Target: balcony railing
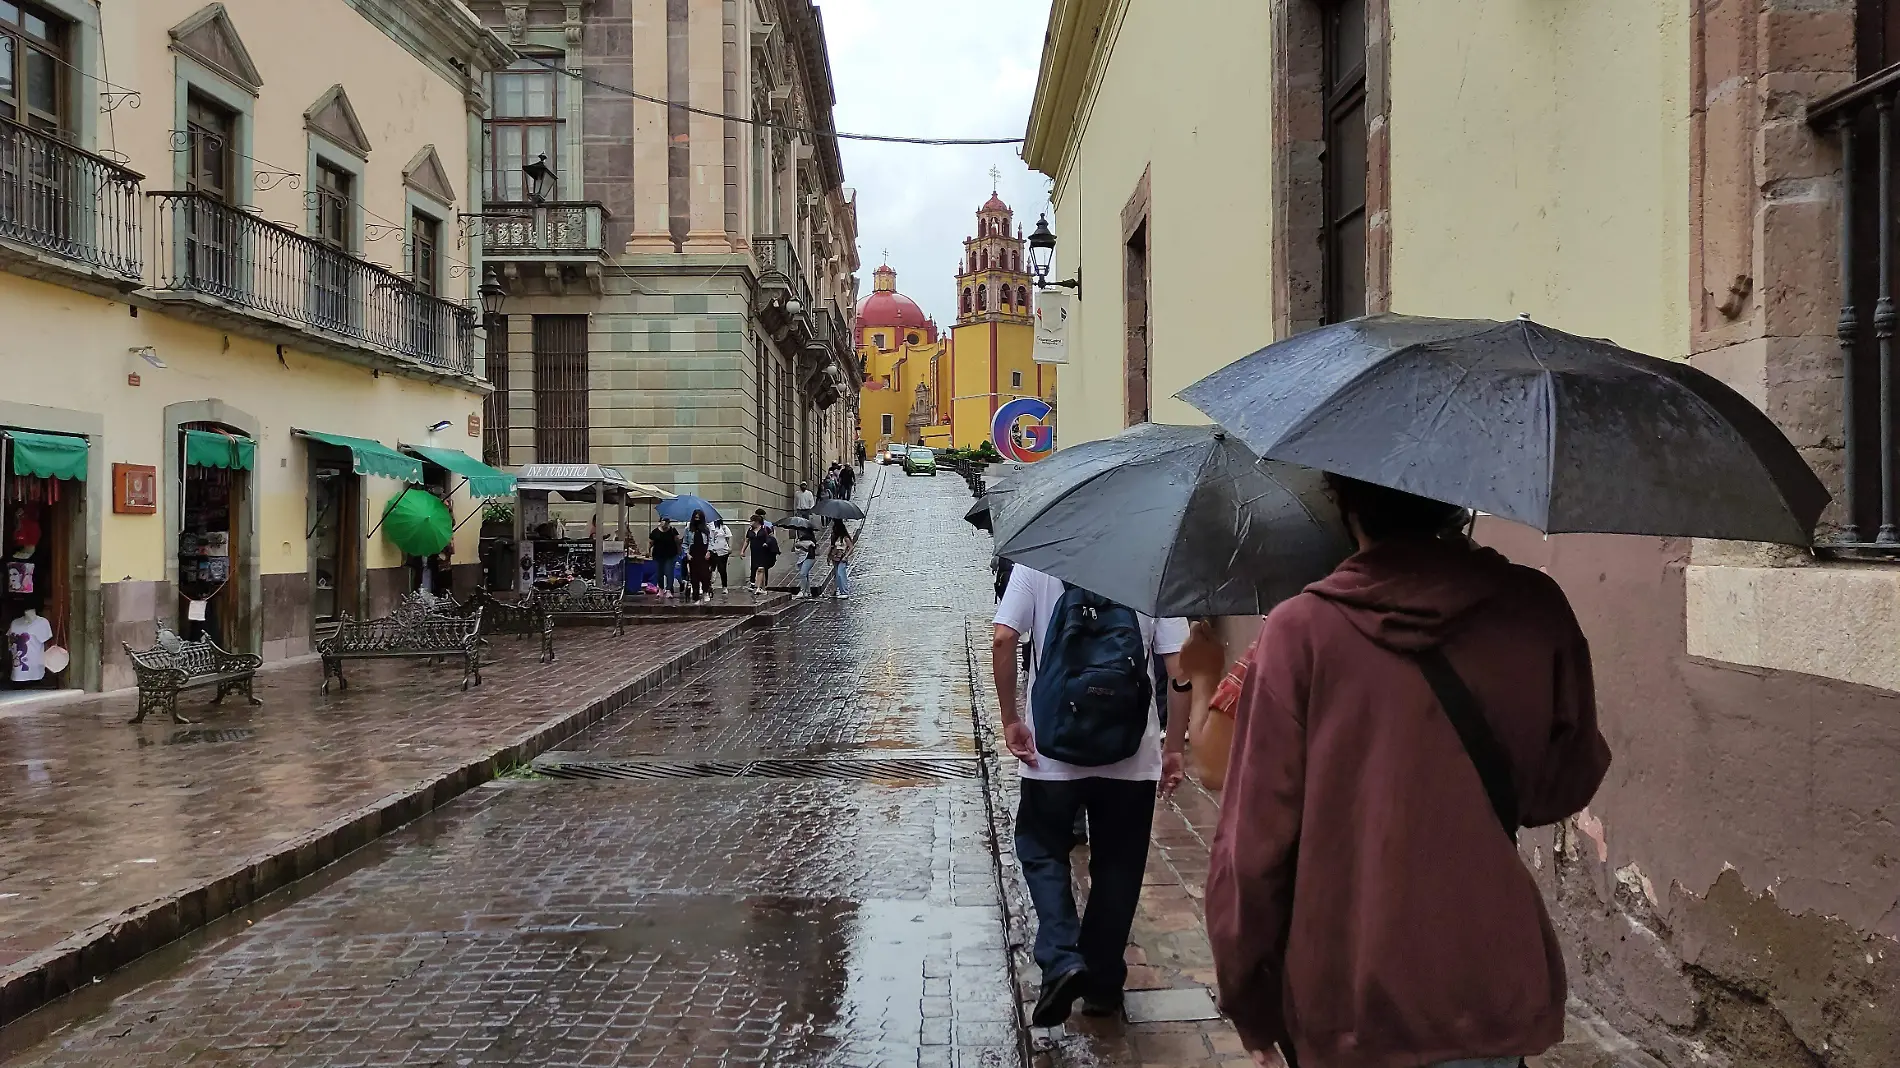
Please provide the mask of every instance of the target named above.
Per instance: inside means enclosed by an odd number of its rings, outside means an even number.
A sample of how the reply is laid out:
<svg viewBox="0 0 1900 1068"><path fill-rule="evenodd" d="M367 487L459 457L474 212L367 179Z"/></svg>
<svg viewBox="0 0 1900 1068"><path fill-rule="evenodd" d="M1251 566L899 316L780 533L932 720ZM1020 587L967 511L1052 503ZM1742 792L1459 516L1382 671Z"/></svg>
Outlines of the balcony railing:
<svg viewBox="0 0 1900 1068"><path fill-rule="evenodd" d="M206 195L190 192L148 193L155 207L154 288L194 293L369 348L379 349L451 373L473 374L475 313L464 305L418 292L408 279L276 223L261 219Z"/></svg>
<svg viewBox="0 0 1900 1068"><path fill-rule="evenodd" d="M140 205L139 174L41 132L0 118L0 239L21 244L137 282L141 278Z"/></svg>
<svg viewBox="0 0 1900 1068"><path fill-rule="evenodd" d="M556 202L552 203L491 203L486 206L483 233L485 254L494 258L530 258L540 256L574 257L599 256L603 250L605 220L610 214L598 202Z"/></svg>
<svg viewBox="0 0 1900 1068"><path fill-rule="evenodd" d="M753 238L753 247L759 262L761 284L786 289L790 298L797 299L805 310L812 307L810 288L790 239L783 235L758 235Z"/></svg>

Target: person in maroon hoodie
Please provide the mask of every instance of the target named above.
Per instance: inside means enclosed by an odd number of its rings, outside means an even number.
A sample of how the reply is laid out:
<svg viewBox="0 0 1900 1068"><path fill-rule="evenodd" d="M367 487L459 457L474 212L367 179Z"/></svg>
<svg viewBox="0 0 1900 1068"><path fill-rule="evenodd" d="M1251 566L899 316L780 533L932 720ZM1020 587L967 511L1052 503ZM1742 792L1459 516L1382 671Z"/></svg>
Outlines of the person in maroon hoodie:
<svg viewBox="0 0 1900 1068"><path fill-rule="evenodd" d="M1275 1064L1274 1048L1298 1068L1503 1068L1555 1045L1563 1034L1566 981L1560 949L1539 891L1514 846L1516 827L1555 823L1583 809L1605 776L1610 752L1598 729L1588 646L1563 592L1549 577L1472 543L1458 532L1465 513L1449 505L1352 480L1330 478L1360 549L1333 573L1272 610L1250 655L1206 889L1206 912L1222 1007L1259 1064ZM1488 727L1494 746L1496 804L1445 706L1425 671L1434 663L1448 666L1470 699L1456 702Z"/></svg>

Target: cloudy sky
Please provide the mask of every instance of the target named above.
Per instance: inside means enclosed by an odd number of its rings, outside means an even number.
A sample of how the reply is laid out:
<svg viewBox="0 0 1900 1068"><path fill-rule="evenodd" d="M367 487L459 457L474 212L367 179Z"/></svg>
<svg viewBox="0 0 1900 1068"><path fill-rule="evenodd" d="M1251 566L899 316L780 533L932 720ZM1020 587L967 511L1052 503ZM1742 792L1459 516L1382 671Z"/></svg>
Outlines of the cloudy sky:
<svg viewBox="0 0 1900 1068"><path fill-rule="evenodd" d="M1021 137L1033 94L1050 0L820 0L837 93L836 124L839 131L936 137ZM963 239L974 231L975 211L991 194L990 168L1001 170L1000 192L1028 231L1047 204L1049 180L1022 165L1018 145L934 147L842 141L845 182L858 191L862 291L870 292L871 274L888 248L888 262L898 271L898 287L944 325L955 320L954 274Z"/></svg>

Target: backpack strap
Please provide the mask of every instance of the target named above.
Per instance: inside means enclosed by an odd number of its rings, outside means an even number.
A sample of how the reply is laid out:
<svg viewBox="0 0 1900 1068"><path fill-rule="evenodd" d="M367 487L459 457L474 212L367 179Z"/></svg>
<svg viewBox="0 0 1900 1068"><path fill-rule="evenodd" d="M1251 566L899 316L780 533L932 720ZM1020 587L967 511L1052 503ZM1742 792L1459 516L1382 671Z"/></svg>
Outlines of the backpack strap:
<svg viewBox="0 0 1900 1068"><path fill-rule="evenodd" d="M1439 648L1434 647L1415 653L1414 657L1444 711L1457 733L1467 755L1477 772L1499 822L1515 843L1519 826L1519 810L1507 754L1480 710L1475 697Z"/></svg>

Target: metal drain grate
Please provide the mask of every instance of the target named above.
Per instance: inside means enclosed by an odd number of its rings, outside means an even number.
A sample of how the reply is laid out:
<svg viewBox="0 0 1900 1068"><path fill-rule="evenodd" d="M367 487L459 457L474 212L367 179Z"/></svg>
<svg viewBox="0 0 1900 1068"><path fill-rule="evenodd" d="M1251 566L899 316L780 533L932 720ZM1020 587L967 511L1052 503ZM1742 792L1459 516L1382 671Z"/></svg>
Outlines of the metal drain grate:
<svg viewBox="0 0 1900 1068"><path fill-rule="evenodd" d="M606 780L657 780L711 778L746 778L932 781L949 781L976 778L980 771L977 757L935 758L803 759L797 758L730 761L551 761L534 765L537 772L550 778Z"/></svg>
<svg viewBox="0 0 1900 1068"><path fill-rule="evenodd" d="M255 736L256 730L249 728L227 728L223 729L203 728L194 728L174 732L164 740L166 744L181 744L220 743L246 740Z"/></svg>

